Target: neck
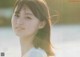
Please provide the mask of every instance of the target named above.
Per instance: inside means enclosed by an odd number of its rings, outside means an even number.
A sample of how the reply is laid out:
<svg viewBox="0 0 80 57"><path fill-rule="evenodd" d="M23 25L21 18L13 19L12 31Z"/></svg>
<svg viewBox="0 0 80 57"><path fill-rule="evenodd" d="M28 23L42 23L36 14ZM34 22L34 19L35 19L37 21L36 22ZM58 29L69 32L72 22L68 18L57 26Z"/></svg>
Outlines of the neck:
<svg viewBox="0 0 80 57"><path fill-rule="evenodd" d="M33 47L33 39L35 38L31 37L27 37L29 38L20 38L21 49L22 55L22 56L27 52Z"/></svg>

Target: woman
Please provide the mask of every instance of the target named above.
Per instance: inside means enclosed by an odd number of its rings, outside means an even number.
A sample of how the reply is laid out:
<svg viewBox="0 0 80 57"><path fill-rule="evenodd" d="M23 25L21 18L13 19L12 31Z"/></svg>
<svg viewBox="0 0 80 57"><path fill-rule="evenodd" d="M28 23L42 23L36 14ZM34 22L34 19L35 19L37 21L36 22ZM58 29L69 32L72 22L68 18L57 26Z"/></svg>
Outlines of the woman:
<svg viewBox="0 0 80 57"><path fill-rule="evenodd" d="M50 35L50 28L51 24L50 20L50 16L48 8L46 4L43 0L18 0L16 3L14 13L12 17L12 27L15 32L18 37L19 35L21 46L22 56L20 57L45 57L54 56L54 54L52 50L51 50Z"/></svg>

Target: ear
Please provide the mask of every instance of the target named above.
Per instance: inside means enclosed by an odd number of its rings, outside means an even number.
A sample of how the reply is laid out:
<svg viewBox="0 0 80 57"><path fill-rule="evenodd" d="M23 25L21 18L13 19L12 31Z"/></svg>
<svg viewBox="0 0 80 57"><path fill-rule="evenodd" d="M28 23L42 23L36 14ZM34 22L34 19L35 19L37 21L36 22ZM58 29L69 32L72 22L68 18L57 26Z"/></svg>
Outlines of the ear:
<svg viewBox="0 0 80 57"><path fill-rule="evenodd" d="M39 29L41 29L45 27L46 23L46 21L41 21L39 25Z"/></svg>

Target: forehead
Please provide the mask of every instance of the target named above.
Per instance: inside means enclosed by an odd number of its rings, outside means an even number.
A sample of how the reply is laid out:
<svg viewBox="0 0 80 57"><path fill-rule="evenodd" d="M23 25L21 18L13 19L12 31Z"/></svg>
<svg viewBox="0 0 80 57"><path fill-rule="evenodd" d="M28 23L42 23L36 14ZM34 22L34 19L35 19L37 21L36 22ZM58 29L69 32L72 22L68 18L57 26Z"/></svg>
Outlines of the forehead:
<svg viewBox="0 0 80 57"><path fill-rule="evenodd" d="M24 6L21 8L18 7L18 5L15 9L15 13L22 13L26 15L33 15L33 14L29 7L28 6Z"/></svg>

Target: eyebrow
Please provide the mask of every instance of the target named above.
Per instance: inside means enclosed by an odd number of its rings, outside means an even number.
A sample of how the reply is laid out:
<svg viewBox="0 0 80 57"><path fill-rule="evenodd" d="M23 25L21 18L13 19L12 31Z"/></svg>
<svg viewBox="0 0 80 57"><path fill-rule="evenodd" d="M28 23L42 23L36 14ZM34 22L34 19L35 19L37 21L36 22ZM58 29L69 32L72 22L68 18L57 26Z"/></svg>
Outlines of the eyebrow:
<svg viewBox="0 0 80 57"><path fill-rule="evenodd" d="M21 13L17 11L13 12L16 14L20 14Z"/></svg>
<svg viewBox="0 0 80 57"><path fill-rule="evenodd" d="M25 15L34 15L30 13L29 13L25 13Z"/></svg>

